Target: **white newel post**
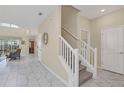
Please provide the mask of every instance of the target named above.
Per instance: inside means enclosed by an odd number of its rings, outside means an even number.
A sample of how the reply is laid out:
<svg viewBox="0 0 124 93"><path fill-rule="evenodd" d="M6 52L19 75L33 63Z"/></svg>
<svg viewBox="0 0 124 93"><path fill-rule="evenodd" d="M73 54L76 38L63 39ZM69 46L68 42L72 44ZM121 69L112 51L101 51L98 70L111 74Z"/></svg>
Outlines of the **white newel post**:
<svg viewBox="0 0 124 93"><path fill-rule="evenodd" d="M75 54L75 70L74 77L73 86L78 87L79 85L79 49L76 49L74 50Z"/></svg>
<svg viewBox="0 0 124 93"><path fill-rule="evenodd" d="M97 48L95 48L94 51L94 69L93 78L95 78L96 80L97 76Z"/></svg>

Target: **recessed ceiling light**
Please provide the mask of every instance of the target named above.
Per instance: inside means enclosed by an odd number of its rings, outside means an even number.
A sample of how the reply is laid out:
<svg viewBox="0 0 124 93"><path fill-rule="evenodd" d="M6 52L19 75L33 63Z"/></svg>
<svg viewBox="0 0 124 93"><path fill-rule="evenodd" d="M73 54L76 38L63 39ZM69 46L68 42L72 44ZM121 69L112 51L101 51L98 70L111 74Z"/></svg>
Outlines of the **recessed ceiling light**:
<svg viewBox="0 0 124 93"><path fill-rule="evenodd" d="M37 14L40 16L43 14L40 12Z"/></svg>
<svg viewBox="0 0 124 93"><path fill-rule="evenodd" d="M100 12L103 13L105 12L105 9L101 9Z"/></svg>

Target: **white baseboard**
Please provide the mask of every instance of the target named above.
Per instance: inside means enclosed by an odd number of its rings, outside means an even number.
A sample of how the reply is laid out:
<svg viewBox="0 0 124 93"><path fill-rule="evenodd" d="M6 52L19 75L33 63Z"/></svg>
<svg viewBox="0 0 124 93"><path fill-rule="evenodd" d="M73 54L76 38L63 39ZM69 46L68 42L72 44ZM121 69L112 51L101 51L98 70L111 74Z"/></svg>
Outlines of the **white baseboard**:
<svg viewBox="0 0 124 93"><path fill-rule="evenodd" d="M68 86L68 82L67 81L63 79L58 75L51 69L46 65L44 63L40 62L45 68L55 76L62 82L67 86Z"/></svg>

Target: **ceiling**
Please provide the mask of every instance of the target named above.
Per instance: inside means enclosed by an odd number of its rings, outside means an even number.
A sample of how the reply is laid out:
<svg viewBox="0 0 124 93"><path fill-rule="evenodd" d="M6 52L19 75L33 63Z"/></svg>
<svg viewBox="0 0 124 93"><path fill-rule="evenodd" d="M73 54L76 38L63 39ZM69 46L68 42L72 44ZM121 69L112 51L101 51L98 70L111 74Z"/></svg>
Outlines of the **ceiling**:
<svg viewBox="0 0 124 93"><path fill-rule="evenodd" d="M10 6L12 5L7 6L7 5L2 6L1 4L0 9L0 23L5 23L14 24L19 26L23 28L30 29L37 29L38 27L49 14L50 13L54 10L56 6L54 5L20 5L22 6L16 5L16 6L14 5ZM96 18L97 17L102 16L111 12L117 10L121 8L124 8L124 4L123 6L115 5L111 6L113 5L107 5L109 6L105 5L74 5L72 6L80 10L81 11L81 15L86 17L90 19ZM105 9L107 10L103 13L100 12L101 9ZM40 11L42 14L40 17L38 14Z"/></svg>
<svg viewBox="0 0 124 93"><path fill-rule="evenodd" d="M38 27L41 23L49 14L56 6L48 5L38 5L40 6L36 5L32 5L24 6L25 5L19 6L2 6L1 4L0 9L0 23L5 23L14 24L19 26L23 28L30 29L34 29L38 28ZM40 16L37 14L40 12L42 12L42 15Z"/></svg>
<svg viewBox="0 0 124 93"><path fill-rule="evenodd" d="M115 11L119 9L124 8L124 5L74 5L72 6L80 10L82 16L84 16L88 18L89 19L93 19L107 14L111 12ZM105 9L105 12L103 13L100 12L101 9Z"/></svg>

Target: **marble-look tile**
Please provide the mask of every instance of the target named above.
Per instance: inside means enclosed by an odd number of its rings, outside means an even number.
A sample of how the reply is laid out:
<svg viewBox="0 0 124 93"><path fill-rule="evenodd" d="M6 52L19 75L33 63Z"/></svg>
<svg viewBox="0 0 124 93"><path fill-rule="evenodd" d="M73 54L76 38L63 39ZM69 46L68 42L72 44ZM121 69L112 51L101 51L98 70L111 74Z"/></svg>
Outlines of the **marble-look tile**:
<svg viewBox="0 0 124 93"><path fill-rule="evenodd" d="M18 86L23 86L28 84L28 77L27 79L26 75L20 74L18 74L16 84Z"/></svg>
<svg viewBox="0 0 124 93"><path fill-rule="evenodd" d="M21 60L7 61L6 63L0 64L0 87L65 87L65 85L57 78L51 73L39 62L38 63L37 57L31 55L27 57L21 57ZM91 79L81 85L81 87L124 87L124 75L122 75L118 74L103 70L98 70L98 78L96 79Z"/></svg>
<svg viewBox="0 0 124 93"><path fill-rule="evenodd" d="M51 86L54 87L65 87L65 85L57 79L53 79L51 82Z"/></svg>
<svg viewBox="0 0 124 93"><path fill-rule="evenodd" d="M16 82L7 82L5 85L5 87L16 87Z"/></svg>
<svg viewBox="0 0 124 93"><path fill-rule="evenodd" d="M43 76L39 79L38 80L38 81L40 85L40 87L50 87L51 85L51 81L50 81Z"/></svg>
<svg viewBox="0 0 124 93"><path fill-rule="evenodd" d="M28 79L30 80L29 81L27 85L29 86L27 87L39 87L40 86L38 80L32 77Z"/></svg>
<svg viewBox="0 0 124 93"><path fill-rule="evenodd" d="M124 87L124 75L122 75L108 71L99 69L98 71L98 75L97 79L91 79L80 86L83 87Z"/></svg>
<svg viewBox="0 0 124 93"><path fill-rule="evenodd" d="M91 79L89 80L80 86L83 87L98 87L98 85L93 81L95 80Z"/></svg>
<svg viewBox="0 0 124 93"><path fill-rule="evenodd" d="M24 57L20 59L22 60L7 61L6 64L7 65L1 65L0 72L0 87L50 87L54 85L52 84L56 84L57 87L58 82L60 87L61 85L65 85L60 82L62 81L60 81L52 74L39 62L38 62L36 57L32 55L28 57ZM58 81L55 81L56 80Z"/></svg>

